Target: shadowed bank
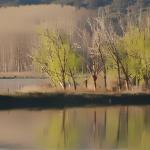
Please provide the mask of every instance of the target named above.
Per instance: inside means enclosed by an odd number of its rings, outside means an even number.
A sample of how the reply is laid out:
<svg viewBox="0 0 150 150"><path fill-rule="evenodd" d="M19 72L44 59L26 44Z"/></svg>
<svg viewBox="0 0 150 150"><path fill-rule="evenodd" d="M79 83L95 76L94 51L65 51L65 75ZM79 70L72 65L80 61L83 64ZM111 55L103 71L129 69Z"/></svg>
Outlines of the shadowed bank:
<svg viewBox="0 0 150 150"><path fill-rule="evenodd" d="M0 110L15 109L23 109L21 108L28 109L59 109L77 107L88 107L103 106L132 105L149 105L150 103L150 95L148 94L130 94L112 95L92 94L66 94L62 93L52 94L45 94L37 93L35 94L31 94L16 96L0 96Z"/></svg>

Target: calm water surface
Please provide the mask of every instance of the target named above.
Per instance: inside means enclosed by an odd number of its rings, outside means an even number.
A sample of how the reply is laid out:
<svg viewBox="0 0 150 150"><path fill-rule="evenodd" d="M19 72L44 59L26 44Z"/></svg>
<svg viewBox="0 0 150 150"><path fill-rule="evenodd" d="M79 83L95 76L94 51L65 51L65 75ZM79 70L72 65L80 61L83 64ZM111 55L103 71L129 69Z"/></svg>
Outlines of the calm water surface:
<svg viewBox="0 0 150 150"><path fill-rule="evenodd" d="M36 87L46 85L50 82L48 81L50 80L46 79L27 78L25 79L0 79L0 93L12 93L22 89L25 87L28 87L30 90L30 86L32 89L33 85L34 87L36 86L38 86Z"/></svg>
<svg viewBox="0 0 150 150"><path fill-rule="evenodd" d="M123 149L150 150L150 119L149 115L150 113L150 106L134 107L129 107L109 107L89 108L85 108L57 110L49 110L39 111L23 110L1 111L0 114L0 149L32 149L38 150L57 149L103 149L119 149L117 150Z"/></svg>

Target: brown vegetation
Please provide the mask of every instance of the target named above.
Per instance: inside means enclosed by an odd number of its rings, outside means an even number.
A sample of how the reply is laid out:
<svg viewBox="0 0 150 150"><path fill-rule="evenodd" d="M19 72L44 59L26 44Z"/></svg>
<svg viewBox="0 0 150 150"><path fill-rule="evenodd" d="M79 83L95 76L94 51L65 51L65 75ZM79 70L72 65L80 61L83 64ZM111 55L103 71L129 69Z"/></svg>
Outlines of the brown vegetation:
<svg viewBox="0 0 150 150"><path fill-rule="evenodd" d="M74 7L68 6L64 6L63 8L59 5L40 5L36 6L32 5L30 6L8 7L4 8L0 8L0 20L1 18L0 28L0 72L15 72L30 71L33 69L32 62L30 57L32 49L37 45L36 31L39 26L54 28L57 26L57 28L60 28L68 32L72 32L77 29L77 24L82 22L83 24L84 20L86 20L89 15L90 17L93 13L94 15L94 9L93 11L91 10L81 9L77 11Z"/></svg>

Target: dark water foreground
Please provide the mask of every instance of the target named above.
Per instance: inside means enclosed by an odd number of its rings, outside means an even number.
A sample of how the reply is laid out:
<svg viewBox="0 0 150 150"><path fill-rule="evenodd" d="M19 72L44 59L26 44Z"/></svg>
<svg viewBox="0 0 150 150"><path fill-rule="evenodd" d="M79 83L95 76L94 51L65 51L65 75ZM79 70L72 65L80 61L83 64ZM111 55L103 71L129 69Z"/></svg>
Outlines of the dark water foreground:
<svg viewBox="0 0 150 150"><path fill-rule="evenodd" d="M45 109L52 108L54 109L59 108L57 109L64 108L80 107L93 106L106 106L125 105L146 105L150 104L150 94L129 94L115 95L111 95L91 94L62 94L58 93L54 94L41 94L35 93L37 94L30 94L14 96L0 96L0 108L1 110L10 109L28 108L31 109Z"/></svg>
<svg viewBox="0 0 150 150"><path fill-rule="evenodd" d="M0 149L5 150L57 150L150 150L150 110L150 106L146 105L144 106L117 106L105 107L79 108L59 109L55 110L49 109L40 111L38 110L27 110L23 109L18 110L0 111Z"/></svg>
<svg viewBox="0 0 150 150"><path fill-rule="evenodd" d="M133 95L126 94L122 95L79 94L39 94L32 94L16 96L0 96L0 150L71 150L134 150L150 150L150 110L150 95L143 94Z"/></svg>

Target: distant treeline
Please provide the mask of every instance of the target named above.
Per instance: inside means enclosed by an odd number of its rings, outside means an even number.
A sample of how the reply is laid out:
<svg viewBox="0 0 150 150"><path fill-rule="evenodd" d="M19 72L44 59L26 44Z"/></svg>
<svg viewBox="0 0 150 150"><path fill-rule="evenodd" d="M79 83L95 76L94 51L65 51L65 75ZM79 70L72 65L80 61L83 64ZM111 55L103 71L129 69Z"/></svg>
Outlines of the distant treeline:
<svg viewBox="0 0 150 150"><path fill-rule="evenodd" d="M1 8L0 11L0 22L1 20L0 29L0 72L18 72L31 71L32 69L31 52L37 44L36 41L36 31L39 26L43 26L43 24L47 24L47 25L52 28L56 28L55 27L57 23L58 28L63 28L63 30L68 30L68 29L72 31L76 28L78 23L83 24L92 13L94 10L91 11L86 9L81 9L77 11L75 11L73 7L67 6L63 7L63 8L57 5L39 5L37 6L27 6L15 7Z"/></svg>
<svg viewBox="0 0 150 150"><path fill-rule="evenodd" d="M87 31L89 28L86 23L88 18L90 18L96 11L96 9L80 9L74 11L73 7L66 6L62 7L55 5L47 5L43 6L39 5L40 6L24 7L16 7L4 9L0 9L0 19L1 17L0 32L0 72L9 72L14 71L16 72L29 71L33 69L31 57L31 52L33 48L36 44L35 30L37 26L44 24L49 24L52 28L57 25L62 28L63 25L68 31L68 25L70 30L74 34L74 30L78 28L82 30L83 26L87 27ZM144 5L148 5L150 2L150 0L112 0L70 0L28 0L0 0L0 6L27 4L44 3L58 3L71 5L79 7L94 8L106 5L107 16L111 16L113 24L117 30L121 34L122 31L120 27L117 23L118 21L118 17L124 17L128 15L124 14L125 11L117 14L111 12L115 12L111 8L123 9L120 8L125 8L131 5L129 12L135 14L133 20L137 18L136 14L140 12L140 9L137 9L137 6L143 7ZM73 35L75 39L80 38L76 35ZM98 14L102 14L100 10ZM121 23L126 24L125 21ZM104 7L100 7L103 9Z"/></svg>
<svg viewBox="0 0 150 150"><path fill-rule="evenodd" d="M0 0L0 5L3 6L11 6L15 5L13 6L19 5L42 4L46 4L55 3L62 4L62 5L66 4L78 7L95 8L102 6L108 5L112 5L113 7L119 9L117 8L125 9L129 6L134 4L142 6L146 6L150 4L150 0Z"/></svg>

